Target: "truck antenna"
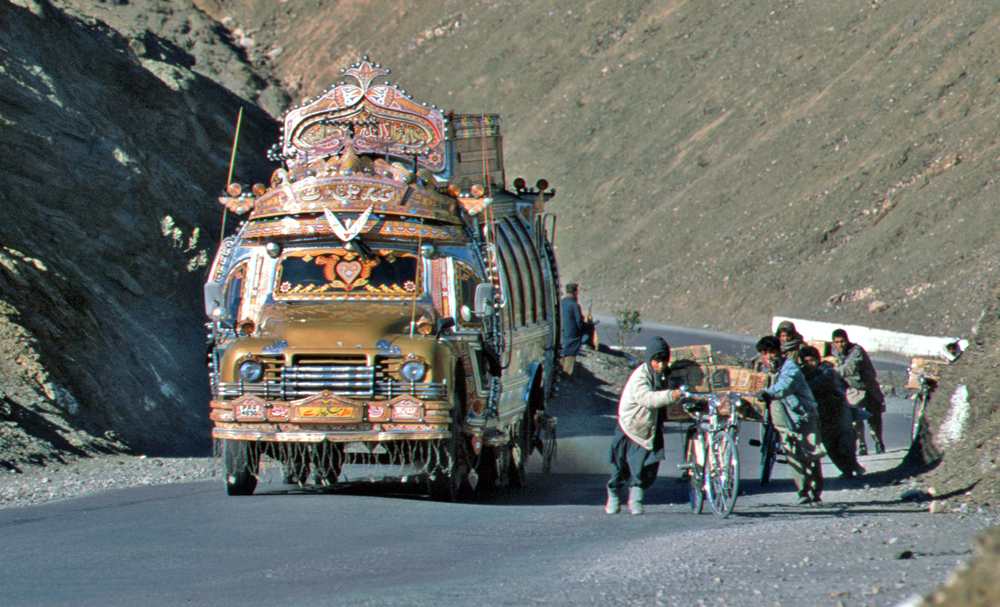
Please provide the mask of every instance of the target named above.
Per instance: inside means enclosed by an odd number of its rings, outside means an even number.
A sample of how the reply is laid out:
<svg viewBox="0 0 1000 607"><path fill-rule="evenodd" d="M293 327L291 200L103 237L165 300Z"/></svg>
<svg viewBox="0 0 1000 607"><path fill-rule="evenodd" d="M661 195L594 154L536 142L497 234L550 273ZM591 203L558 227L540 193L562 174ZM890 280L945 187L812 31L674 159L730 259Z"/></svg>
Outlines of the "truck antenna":
<svg viewBox="0 0 1000 607"><path fill-rule="evenodd" d="M227 180L226 183L226 188L232 181L232 177L239 133L241 124L242 112L243 108L240 105L234 138ZM223 214L220 233L220 247L224 237L227 211L227 207L223 205Z"/></svg>
<svg viewBox="0 0 1000 607"><path fill-rule="evenodd" d="M422 236L423 218L421 218L418 230L418 240L417 247L415 281L412 299L410 331L410 338L413 338L415 326L415 315L417 298L421 282L421 270L423 262L423 258L421 254L422 246Z"/></svg>

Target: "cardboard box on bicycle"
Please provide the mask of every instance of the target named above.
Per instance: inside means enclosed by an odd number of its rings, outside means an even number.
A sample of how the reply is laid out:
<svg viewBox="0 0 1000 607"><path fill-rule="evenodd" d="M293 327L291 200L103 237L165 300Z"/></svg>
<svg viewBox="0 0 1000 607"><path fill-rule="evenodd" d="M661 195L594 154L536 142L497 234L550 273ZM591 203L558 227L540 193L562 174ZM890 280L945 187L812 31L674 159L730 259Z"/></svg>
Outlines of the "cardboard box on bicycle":
<svg viewBox="0 0 1000 607"><path fill-rule="evenodd" d="M918 390L921 388L920 381L920 375L936 381L939 377L943 367L949 364L947 361L936 358L931 358L915 357L911 359L906 387L912 389Z"/></svg>
<svg viewBox="0 0 1000 607"><path fill-rule="evenodd" d="M671 358L673 362L686 361L692 361L704 364L712 364L713 360L712 345L694 345L688 346L673 347L671 350Z"/></svg>
<svg viewBox="0 0 1000 607"><path fill-rule="evenodd" d="M680 360L671 364L671 370L667 385L673 390L686 385L689 392L724 394L735 392L745 395L754 394L766 388L770 380L768 374L751 370L738 366L704 364L689 360ZM741 396L741 400L751 406L739 408L740 414L743 418L753 420L762 419L763 403L747 396ZM686 421L691 418L680 405L667 406L667 421Z"/></svg>

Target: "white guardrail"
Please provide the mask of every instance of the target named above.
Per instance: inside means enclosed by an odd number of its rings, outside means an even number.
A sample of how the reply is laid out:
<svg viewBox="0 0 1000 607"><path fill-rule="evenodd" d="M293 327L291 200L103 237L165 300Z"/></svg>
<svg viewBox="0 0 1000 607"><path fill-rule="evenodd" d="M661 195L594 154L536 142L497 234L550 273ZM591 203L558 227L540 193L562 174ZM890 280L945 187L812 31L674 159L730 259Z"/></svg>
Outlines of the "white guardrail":
<svg viewBox="0 0 1000 607"><path fill-rule="evenodd" d="M772 332L776 330L779 323L786 321L794 323L796 330L807 340L819 340L830 341L833 330L840 328L845 330L851 342L860 344L870 353L893 353L908 357L933 357L948 360L953 358L947 354L946 345L958 341L963 352L968 344L967 340L951 337L937 337L895 332L854 325L838 324L779 316L772 318Z"/></svg>

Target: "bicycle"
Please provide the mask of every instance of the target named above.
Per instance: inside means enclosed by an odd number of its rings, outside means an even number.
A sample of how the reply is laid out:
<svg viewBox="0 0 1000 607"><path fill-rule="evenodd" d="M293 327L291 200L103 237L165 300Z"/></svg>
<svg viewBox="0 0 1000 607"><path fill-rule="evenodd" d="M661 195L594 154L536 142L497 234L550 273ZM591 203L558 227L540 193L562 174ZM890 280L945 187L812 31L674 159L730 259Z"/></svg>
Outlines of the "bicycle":
<svg viewBox="0 0 1000 607"><path fill-rule="evenodd" d="M781 443L780 436L771 419L769 409L765 421L761 422L761 437L759 440L755 439L749 439L748 444L752 446L760 447L761 453L760 476L760 484L763 486L769 484L773 468L776 463L787 463L787 459L779 460L778 456L783 454Z"/></svg>
<svg viewBox="0 0 1000 607"><path fill-rule="evenodd" d="M738 440L740 417L737 411L741 396L750 396L731 392L726 395L716 394L692 394L687 391L687 385L680 388L685 398L684 410L695 419L687 430L684 447L685 463L677 465L687 474L690 503L693 513L701 514L706 497L714 514L725 518L731 514L738 496L739 478Z"/></svg>
<svg viewBox="0 0 1000 607"><path fill-rule="evenodd" d="M920 388L914 398L914 402L911 432L911 442L916 440L920 427L920 421L924 409L932 394L937 386L937 380L922 373L918 373Z"/></svg>

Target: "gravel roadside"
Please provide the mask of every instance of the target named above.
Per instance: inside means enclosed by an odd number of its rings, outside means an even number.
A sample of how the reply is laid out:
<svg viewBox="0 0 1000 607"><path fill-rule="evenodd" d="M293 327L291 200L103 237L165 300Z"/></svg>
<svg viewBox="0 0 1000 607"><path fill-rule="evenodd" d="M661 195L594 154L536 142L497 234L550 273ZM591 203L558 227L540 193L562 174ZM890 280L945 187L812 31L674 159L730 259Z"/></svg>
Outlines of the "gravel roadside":
<svg viewBox="0 0 1000 607"><path fill-rule="evenodd" d="M0 508L31 506L53 501L74 498L94 493L138 486L190 482L214 478L221 476L221 469L217 461L211 457L189 458L162 458L142 456L110 455L91 458L70 460L57 464L50 463L44 467L28 468L21 472L5 472L0 475Z"/></svg>

